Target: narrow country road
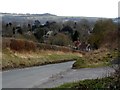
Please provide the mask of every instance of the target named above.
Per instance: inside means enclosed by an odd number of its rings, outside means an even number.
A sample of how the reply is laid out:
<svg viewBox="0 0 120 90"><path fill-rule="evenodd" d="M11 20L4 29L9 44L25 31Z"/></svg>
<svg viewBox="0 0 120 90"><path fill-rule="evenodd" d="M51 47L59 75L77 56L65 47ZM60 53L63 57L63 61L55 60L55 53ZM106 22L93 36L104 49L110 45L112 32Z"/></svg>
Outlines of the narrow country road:
<svg viewBox="0 0 120 90"><path fill-rule="evenodd" d="M75 62L73 61L69 61L71 62L66 62L57 64L53 64L41 66L28 68L24 69L19 69L6 71L2 72L2 87L5 88L34 88L32 87L39 88L49 88L58 86L64 83L74 81L88 79L93 79L99 77L103 77L112 72L114 72L114 69L113 69L109 67L93 68L85 68L77 70L73 69L71 69L72 65Z"/></svg>
<svg viewBox="0 0 120 90"><path fill-rule="evenodd" d="M76 70L70 69L64 72L60 72L59 74L53 75L53 76L49 78L49 80L37 86L34 86L34 88L51 88L56 87L63 84L68 82L72 82L82 80L89 79L93 79L105 77L109 75L113 72L114 72L114 69L109 67L103 67L99 68L85 68Z"/></svg>
<svg viewBox="0 0 120 90"><path fill-rule="evenodd" d="M41 84L46 81L53 75L57 74L61 72L71 68L73 63L75 62L73 61L69 61L71 62L67 62L56 64L52 64L41 66L33 67L22 69L11 70L2 72L2 88L32 88L33 86Z"/></svg>

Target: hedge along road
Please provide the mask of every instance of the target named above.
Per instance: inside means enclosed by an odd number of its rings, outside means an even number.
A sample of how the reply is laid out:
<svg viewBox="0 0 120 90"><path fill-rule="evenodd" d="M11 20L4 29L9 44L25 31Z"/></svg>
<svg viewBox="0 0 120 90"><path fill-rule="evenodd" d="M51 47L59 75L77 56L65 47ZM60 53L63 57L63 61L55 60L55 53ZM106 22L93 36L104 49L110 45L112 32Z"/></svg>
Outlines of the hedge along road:
<svg viewBox="0 0 120 90"><path fill-rule="evenodd" d="M103 77L107 75L108 73L113 72L114 72L114 69L113 69L109 67L93 68L86 68L75 70L76 69L71 69L72 65L75 62L73 61L69 61L71 62L67 62L55 64L51 64L42 66L27 68L23 69L19 69L7 71L2 72L2 87L5 88L34 88L32 87L39 88L48 88L55 87L67 82L72 82L77 80L92 79L99 77Z"/></svg>

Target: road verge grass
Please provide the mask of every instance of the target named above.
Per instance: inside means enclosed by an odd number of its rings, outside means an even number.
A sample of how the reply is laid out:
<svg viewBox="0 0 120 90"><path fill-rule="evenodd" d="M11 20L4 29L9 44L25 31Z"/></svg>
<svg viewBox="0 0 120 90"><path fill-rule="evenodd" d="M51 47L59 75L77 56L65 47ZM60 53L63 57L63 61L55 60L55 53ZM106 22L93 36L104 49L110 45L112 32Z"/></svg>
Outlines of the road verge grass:
<svg viewBox="0 0 120 90"><path fill-rule="evenodd" d="M70 52L66 53L61 51L55 51L45 50L41 50L34 52L17 52L13 51L8 48L6 49L4 49L2 53L2 69L4 70L16 68L21 68L35 66L43 65L48 64L58 63L63 62L76 60L80 57L82 56L82 55L78 53L74 53Z"/></svg>
<svg viewBox="0 0 120 90"><path fill-rule="evenodd" d="M70 88L71 89L78 90L82 89L80 90L90 90L88 89L92 90L96 89L94 90L99 89L103 89L107 88L105 89L110 88L109 85L112 81L113 79L113 77L104 77L106 78L96 79L89 79L75 82L67 83L66 83L57 87L49 89L47 90L58 90L62 88L62 89L66 90Z"/></svg>
<svg viewBox="0 0 120 90"><path fill-rule="evenodd" d="M113 50L112 51L104 48L99 49L94 51L87 52L84 56L83 54L83 57L81 57L78 59L76 61L73 65L74 70L75 69L84 68L88 68L88 67L92 68L104 66L108 66L111 65L111 61L115 59L118 55L117 51Z"/></svg>

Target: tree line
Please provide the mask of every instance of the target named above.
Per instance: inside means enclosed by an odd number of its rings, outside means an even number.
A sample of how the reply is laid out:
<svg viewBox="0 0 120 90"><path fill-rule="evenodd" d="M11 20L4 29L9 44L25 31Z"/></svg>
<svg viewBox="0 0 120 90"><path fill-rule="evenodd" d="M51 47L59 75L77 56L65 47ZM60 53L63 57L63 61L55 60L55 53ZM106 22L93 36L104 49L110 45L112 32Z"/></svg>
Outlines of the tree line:
<svg viewBox="0 0 120 90"><path fill-rule="evenodd" d="M2 26L3 37L12 37L16 38L15 36L19 34L22 36L26 37L27 34L30 38L31 36L34 37L37 41L37 42L50 44L54 45L67 46L74 46L78 48L80 48L80 46L82 44L89 44L91 47L92 48L98 49L101 45L102 43L106 43L108 39L112 39L110 35L113 35L116 39L117 37L115 35L117 31L117 24L116 24L110 19L99 19L99 20L95 22L91 22L85 19L82 19L82 20L78 22L74 21L59 22L51 21L46 21L46 23L42 24L41 23L39 20L35 20L34 23L31 24L29 23L22 26L20 25L15 25L11 22L5 23L4 22ZM80 41L79 42L79 43L77 42L79 45L75 45L76 43L76 41Z"/></svg>

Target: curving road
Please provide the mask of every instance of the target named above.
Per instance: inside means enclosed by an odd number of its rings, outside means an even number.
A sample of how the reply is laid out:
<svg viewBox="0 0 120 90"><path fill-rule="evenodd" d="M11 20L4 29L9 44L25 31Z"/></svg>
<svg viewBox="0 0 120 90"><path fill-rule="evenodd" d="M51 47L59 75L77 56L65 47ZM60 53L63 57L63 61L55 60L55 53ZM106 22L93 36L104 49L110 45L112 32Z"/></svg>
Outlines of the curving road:
<svg viewBox="0 0 120 90"><path fill-rule="evenodd" d="M2 72L2 87L5 88L34 88L32 87L37 88L49 88L58 86L64 83L69 82L80 80L89 79L93 79L99 77L103 77L107 75L112 72L114 72L114 69L113 69L109 67L93 68L85 68L76 70L72 69L71 70L72 65L74 62L75 61L72 61L68 62L56 64L53 64L41 66L28 68L24 69L19 69L6 71Z"/></svg>
<svg viewBox="0 0 120 90"><path fill-rule="evenodd" d="M11 70L2 72L2 87L5 88L31 88L35 85L37 85L41 84L49 79L51 76L66 70L71 68L73 63L74 63L74 61L70 61L70 62L61 63L57 64L52 64L41 66L33 67L22 69Z"/></svg>
<svg viewBox="0 0 120 90"><path fill-rule="evenodd" d="M34 88L49 88L56 87L62 84L69 82L80 81L78 80L93 79L100 78L108 76L113 72L114 72L114 69L109 67L102 67L100 68L85 68L77 70L70 69L64 72L60 72L59 74L53 75L53 76L49 78L49 80L37 86L34 86Z"/></svg>

